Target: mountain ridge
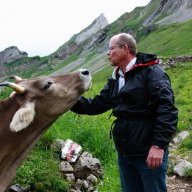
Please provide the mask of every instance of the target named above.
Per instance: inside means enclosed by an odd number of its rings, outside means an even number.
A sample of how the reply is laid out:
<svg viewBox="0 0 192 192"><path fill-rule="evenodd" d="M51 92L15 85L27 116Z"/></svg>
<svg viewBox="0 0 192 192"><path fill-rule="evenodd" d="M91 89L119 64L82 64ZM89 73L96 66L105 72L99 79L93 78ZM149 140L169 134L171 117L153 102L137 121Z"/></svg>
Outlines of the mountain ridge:
<svg viewBox="0 0 192 192"><path fill-rule="evenodd" d="M175 23L181 22L177 25L184 25L184 22L192 18L192 11L190 12L192 5L192 0L164 0L160 1L156 0L151 0L146 6L142 7L136 7L133 11L122 14L117 20L112 23L108 24L107 18L102 14L97 18L88 26L82 30L78 33L73 35L69 40L62 45L53 53L45 57L41 57L37 56L32 58L29 58L26 53L25 57L22 57L15 60L11 60L12 58L7 59L7 61L2 62L1 57L0 58L0 65L1 69L0 74L0 78L6 76L13 74L19 74L23 75L22 69L29 70L28 74L24 73L24 76L34 76L43 74L45 71L47 74L54 73L57 71L64 72L65 66L71 63L71 66L75 63L73 67L68 67L68 69L74 70L78 67L82 67L87 66L86 62L93 66L95 61L96 63L100 62L103 63L107 62L106 59L105 54L108 48L108 44L109 40L114 34L122 32L126 32L132 34L137 40L138 44L150 35L164 28L165 24L170 26ZM185 16L180 14L181 12L185 12L187 9L190 13L187 12ZM98 65L99 69L104 65ZM101 58L98 54L102 54L102 60ZM34 71L35 68L39 70ZM95 67L93 67L96 71Z"/></svg>

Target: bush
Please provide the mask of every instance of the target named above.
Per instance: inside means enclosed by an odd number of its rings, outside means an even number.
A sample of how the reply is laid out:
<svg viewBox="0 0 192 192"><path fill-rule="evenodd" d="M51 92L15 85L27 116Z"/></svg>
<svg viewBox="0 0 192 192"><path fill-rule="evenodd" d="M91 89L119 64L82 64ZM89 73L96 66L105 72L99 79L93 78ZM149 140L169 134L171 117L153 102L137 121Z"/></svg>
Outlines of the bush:
<svg viewBox="0 0 192 192"><path fill-rule="evenodd" d="M57 159L54 159L52 152L50 150L46 150L41 148L41 145L38 145L27 158L17 172L17 177L15 181L17 183L18 183L23 186L30 189L31 191L35 191L42 192L40 191L53 192L51 191L57 192L61 192L67 191L68 187L67 183L62 176L62 175L59 171L59 163Z"/></svg>
<svg viewBox="0 0 192 192"><path fill-rule="evenodd" d="M188 177L192 178L192 169L186 169L185 171L185 175Z"/></svg>

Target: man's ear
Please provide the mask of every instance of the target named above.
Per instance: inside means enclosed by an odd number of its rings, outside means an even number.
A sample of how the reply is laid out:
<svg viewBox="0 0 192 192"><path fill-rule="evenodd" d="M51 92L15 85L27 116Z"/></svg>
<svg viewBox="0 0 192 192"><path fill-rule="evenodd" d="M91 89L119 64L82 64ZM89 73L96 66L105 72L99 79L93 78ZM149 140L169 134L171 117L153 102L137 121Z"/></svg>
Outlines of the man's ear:
<svg viewBox="0 0 192 192"><path fill-rule="evenodd" d="M20 106L22 107L17 111L13 117L13 118L10 124L10 130L13 132L17 132L22 130L23 129L27 128L33 120L35 116L35 103L33 102L27 102L24 106Z"/></svg>

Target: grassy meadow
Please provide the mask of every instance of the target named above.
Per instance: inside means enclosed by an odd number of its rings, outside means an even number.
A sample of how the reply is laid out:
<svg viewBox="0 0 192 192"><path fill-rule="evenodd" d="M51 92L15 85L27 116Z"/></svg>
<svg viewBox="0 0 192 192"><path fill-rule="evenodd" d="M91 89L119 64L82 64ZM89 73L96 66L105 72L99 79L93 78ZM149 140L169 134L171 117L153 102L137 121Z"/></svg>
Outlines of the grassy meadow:
<svg viewBox="0 0 192 192"><path fill-rule="evenodd" d="M120 184L116 153L113 142L109 136L110 128L113 121L114 117L109 118L111 111L96 116L78 115L69 111L63 115L51 126L27 157L17 172L17 176L13 183L18 183L23 186L31 188L31 191L40 192L62 192L67 191L69 184L64 180L62 175L59 171L59 154L51 150L50 145L57 138L64 139L71 139L81 145L85 151L92 153L94 157L98 158L102 163L104 171L104 177L101 179L102 183L99 187L98 192L120 192ZM192 62L186 63L179 63L173 68L165 69L171 79L173 88L175 95L175 102L179 112L178 132L184 130L190 131L190 136L181 144L176 152L177 153L182 156L188 156L190 161L192 161L192 74ZM176 24L158 29L141 39L138 43L140 51L148 52L152 52L164 57L183 55L192 55L192 29L191 31L192 21L189 21L182 25ZM93 75L93 84L92 89L85 93L85 97L92 97L99 93L111 75L113 69L109 66ZM0 98L1 100L10 94L10 89L5 88L3 92L0 92ZM44 71L44 74L48 74L50 71ZM192 177L192 170L188 175Z"/></svg>
<svg viewBox="0 0 192 192"><path fill-rule="evenodd" d="M120 192L120 187L119 174L117 164L117 158L113 143L109 136L110 126L113 121L113 117L109 118L111 110L101 115L91 116L75 114L69 111L60 117L49 129L31 152L18 170L16 178L14 182L20 183L22 185L30 188L35 191L48 191L53 192L67 191L69 185L64 180L59 172L59 154L58 154L50 149L51 143L57 138L66 139L70 139L82 145L83 149L93 154L93 156L99 159L103 166L104 172L104 176L102 180L102 185L99 186L99 192ZM179 116L178 131L184 130L188 130L191 132L189 138L184 141L177 152L182 156L188 155L192 161L192 117L189 115L192 114L192 91L191 87L192 83L192 63L186 63L184 64L179 64L174 68L170 68L166 70L170 77L172 82L172 86L174 90L176 106L179 108ZM106 68L93 76L93 87L84 95L87 97L91 97L99 93L99 92L106 82L107 78L110 77L112 70L111 66ZM9 94L9 91L4 93L4 96ZM1 93L1 100L3 97ZM192 176L190 172L189 176Z"/></svg>
<svg viewBox="0 0 192 192"><path fill-rule="evenodd" d="M138 43L139 43L139 51L150 52L154 53L160 56L167 57L171 56L190 55L192 54L192 26L192 20L189 21L182 24L174 24L167 26L165 26L158 28L153 32L146 36L143 36Z"/></svg>

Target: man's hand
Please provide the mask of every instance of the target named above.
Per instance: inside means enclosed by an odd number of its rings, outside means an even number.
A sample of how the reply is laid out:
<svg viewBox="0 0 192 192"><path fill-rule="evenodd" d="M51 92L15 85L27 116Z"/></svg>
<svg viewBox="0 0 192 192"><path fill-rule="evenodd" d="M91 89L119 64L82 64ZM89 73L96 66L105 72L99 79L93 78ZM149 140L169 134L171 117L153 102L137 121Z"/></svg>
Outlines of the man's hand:
<svg viewBox="0 0 192 192"><path fill-rule="evenodd" d="M158 167L162 164L162 160L164 155L164 150L156 146L154 146L152 145L149 151L148 156L146 161L149 168L153 169Z"/></svg>

